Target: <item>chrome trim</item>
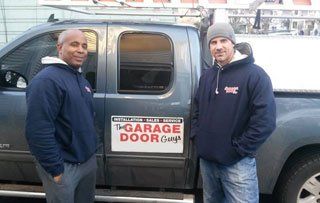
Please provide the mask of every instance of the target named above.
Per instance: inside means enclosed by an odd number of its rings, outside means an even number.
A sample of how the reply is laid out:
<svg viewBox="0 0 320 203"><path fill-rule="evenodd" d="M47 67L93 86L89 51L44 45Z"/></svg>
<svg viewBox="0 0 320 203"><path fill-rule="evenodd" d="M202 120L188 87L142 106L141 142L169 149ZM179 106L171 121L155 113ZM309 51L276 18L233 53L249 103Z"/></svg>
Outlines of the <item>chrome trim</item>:
<svg viewBox="0 0 320 203"><path fill-rule="evenodd" d="M277 93L279 92L280 93L310 93L315 94L320 93L320 90L316 90L302 89L274 89L273 91Z"/></svg>
<svg viewBox="0 0 320 203"><path fill-rule="evenodd" d="M105 98L105 95L107 94L103 93L94 93L93 96L93 98Z"/></svg>
<svg viewBox="0 0 320 203"><path fill-rule="evenodd" d="M17 191L1 190L0 191L0 196L14 197L18 197L35 198L45 198L45 193L39 192L29 192Z"/></svg>
<svg viewBox="0 0 320 203"><path fill-rule="evenodd" d="M95 198L96 201L101 201L110 202L108 201L115 202L127 202L138 203L136 202L143 203L194 203L194 195L189 194L187 195L185 194L181 200L175 199L154 198L133 197L117 196L108 196L96 195ZM36 198L45 198L45 193L39 192L26 192L18 191L0 190L0 196L15 197Z"/></svg>
<svg viewBox="0 0 320 203"><path fill-rule="evenodd" d="M174 199L155 198L151 198L135 197L125 197L117 196L119 197L113 196L104 196L96 195L95 198L95 200L99 201L103 201L110 202L108 201L115 202L122 202L141 203L194 203L194 195L183 195L183 199L182 200Z"/></svg>

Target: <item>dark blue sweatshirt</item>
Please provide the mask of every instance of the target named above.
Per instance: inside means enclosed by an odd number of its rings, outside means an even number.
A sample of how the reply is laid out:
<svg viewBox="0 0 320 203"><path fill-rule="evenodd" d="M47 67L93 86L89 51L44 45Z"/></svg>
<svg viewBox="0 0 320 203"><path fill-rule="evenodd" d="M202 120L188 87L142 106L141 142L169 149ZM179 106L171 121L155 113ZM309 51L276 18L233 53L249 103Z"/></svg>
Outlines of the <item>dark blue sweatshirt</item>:
<svg viewBox="0 0 320 203"><path fill-rule="evenodd" d="M276 110L272 85L269 77L262 68L254 64L252 52L249 44L244 43L238 47L245 46L245 50L249 51L248 57L230 63L222 67L215 63L213 67L205 71L200 79L199 86L194 101L194 110L192 122L192 128L191 139L195 138L198 153L200 157L209 160L225 165L230 165L235 163L242 158L246 156L254 157L257 150L273 131L275 128L276 114Z"/></svg>
<svg viewBox="0 0 320 203"><path fill-rule="evenodd" d="M45 68L35 76L27 88L27 103L26 136L31 152L36 158L44 169L53 176L63 173L64 169L63 162L75 163L82 163L89 159L95 152L97 147L97 139L94 126L94 118L92 89L84 77L76 70L64 64L51 64Z"/></svg>

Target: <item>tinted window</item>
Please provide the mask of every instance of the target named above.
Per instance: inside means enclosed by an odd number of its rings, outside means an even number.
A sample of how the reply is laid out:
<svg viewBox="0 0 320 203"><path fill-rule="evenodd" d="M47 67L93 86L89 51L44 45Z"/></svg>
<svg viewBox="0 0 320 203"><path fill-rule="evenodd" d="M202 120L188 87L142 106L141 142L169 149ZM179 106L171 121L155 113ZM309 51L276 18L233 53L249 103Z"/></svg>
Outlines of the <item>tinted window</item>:
<svg viewBox="0 0 320 203"><path fill-rule="evenodd" d="M141 93L160 94L164 92L169 86L173 77L173 52L171 43L167 36L158 34L138 33L127 33L120 36L120 50L119 54L120 66L120 80L119 93L130 93L137 94Z"/></svg>
<svg viewBox="0 0 320 203"><path fill-rule="evenodd" d="M10 70L18 73L25 77L29 82L43 67L41 63L41 59L46 56L50 56L57 57L57 53L56 46L59 35L61 31L58 32L48 33L37 37L23 44L10 53L6 56L0 60L0 67L1 71ZM97 38L95 33L88 31L84 31L88 41L88 58L82 66L82 70L84 75L95 89L96 78L97 56Z"/></svg>

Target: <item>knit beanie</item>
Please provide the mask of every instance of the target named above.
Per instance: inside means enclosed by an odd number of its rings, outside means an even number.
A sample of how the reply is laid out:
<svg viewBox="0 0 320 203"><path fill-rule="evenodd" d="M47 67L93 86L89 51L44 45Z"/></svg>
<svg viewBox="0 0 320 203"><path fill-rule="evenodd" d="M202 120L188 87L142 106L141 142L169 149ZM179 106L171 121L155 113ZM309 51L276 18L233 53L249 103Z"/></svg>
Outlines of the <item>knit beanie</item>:
<svg viewBox="0 0 320 203"><path fill-rule="evenodd" d="M231 25L227 23L216 23L212 25L208 28L207 35L207 41L208 45L210 45L210 41L214 38L219 37L223 37L227 38L234 44L236 44L235 34L233 29Z"/></svg>

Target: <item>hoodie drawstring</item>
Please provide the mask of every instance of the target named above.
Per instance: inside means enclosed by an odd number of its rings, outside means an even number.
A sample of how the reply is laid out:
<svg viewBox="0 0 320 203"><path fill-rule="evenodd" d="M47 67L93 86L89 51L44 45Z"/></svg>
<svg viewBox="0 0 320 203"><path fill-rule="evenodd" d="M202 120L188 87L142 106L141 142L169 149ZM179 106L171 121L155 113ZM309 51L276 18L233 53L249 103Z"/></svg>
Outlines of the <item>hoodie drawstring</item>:
<svg viewBox="0 0 320 203"><path fill-rule="evenodd" d="M208 100L210 101L212 96L220 94L219 93L219 86L220 72L224 69L222 68L218 65L218 67L212 67L214 68L218 68L218 72L215 78L213 77L212 83L211 84L212 86L209 91ZM216 83L216 85L215 90L214 87L214 83ZM213 89L214 90L214 94L213 91ZM214 81L215 80L217 81Z"/></svg>
<svg viewBox="0 0 320 203"><path fill-rule="evenodd" d="M218 88L219 86L219 79L221 68L219 68L218 71L216 81L216 85L215 94L219 94Z"/></svg>
<svg viewBox="0 0 320 203"><path fill-rule="evenodd" d="M219 94L219 89L218 91L219 87L219 83L220 73L223 69L220 67L219 67L216 80L216 86L215 93L216 95Z"/></svg>

